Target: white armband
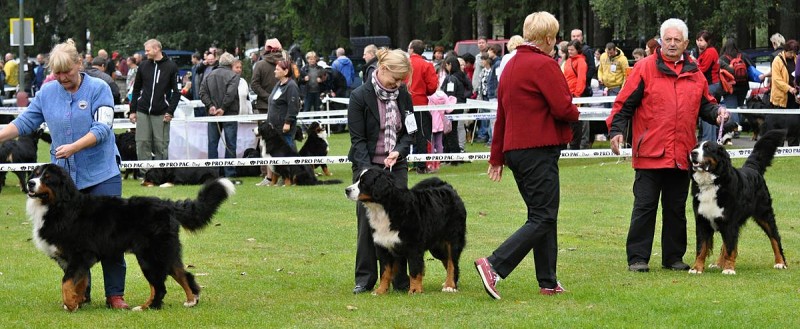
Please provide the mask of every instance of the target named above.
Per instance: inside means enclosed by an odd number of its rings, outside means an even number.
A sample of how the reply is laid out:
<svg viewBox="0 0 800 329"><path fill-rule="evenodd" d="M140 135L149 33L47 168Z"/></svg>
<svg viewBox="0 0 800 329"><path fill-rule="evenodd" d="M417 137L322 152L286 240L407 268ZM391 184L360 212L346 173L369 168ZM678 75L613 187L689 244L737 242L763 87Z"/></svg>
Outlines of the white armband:
<svg viewBox="0 0 800 329"><path fill-rule="evenodd" d="M100 106L97 110L95 114L95 121L108 125L109 127L113 127L114 113L114 108L109 106Z"/></svg>

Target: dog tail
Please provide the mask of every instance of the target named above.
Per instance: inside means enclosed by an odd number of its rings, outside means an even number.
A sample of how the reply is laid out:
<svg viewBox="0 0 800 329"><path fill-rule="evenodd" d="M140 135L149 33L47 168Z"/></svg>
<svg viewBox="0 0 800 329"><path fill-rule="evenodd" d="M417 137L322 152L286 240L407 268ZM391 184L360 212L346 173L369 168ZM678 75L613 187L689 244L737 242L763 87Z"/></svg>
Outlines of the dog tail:
<svg viewBox="0 0 800 329"><path fill-rule="evenodd" d="M785 136L787 132L786 130L771 130L761 136L754 146L753 151L744 163L743 167L747 167L757 171L763 175L768 167L770 166L775 154L777 148L783 145Z"/></svg>
<svg viewBox="0 0 800 329"><path fill-rule="evenodd" d="M343 183L343 181L338 179L331 179L329 180L317 180L317 184L320 185L326 185L339 184Z"/></svg>
<svg viewBox="0 0 800 329"><path fill-rule="evenodd" d="M208 225L221 204L230 196L235 193L235 188L233 183L224 177L216 180L208 182L201 187L196 200L186 200L177 203L176 219L180 222L181 226L190 231L195 231L203 228Z"/></svg>

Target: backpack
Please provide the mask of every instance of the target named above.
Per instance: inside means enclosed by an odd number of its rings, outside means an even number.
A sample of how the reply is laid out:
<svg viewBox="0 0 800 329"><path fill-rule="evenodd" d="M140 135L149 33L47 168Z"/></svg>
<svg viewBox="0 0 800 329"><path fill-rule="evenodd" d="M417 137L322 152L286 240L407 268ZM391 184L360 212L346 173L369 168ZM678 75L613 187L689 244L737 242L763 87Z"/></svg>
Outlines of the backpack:
<svg viewBox="0 0 800 329"><path fill-rule="evenodd" d="M730 68L733 70L733 75L737 83L748 83L747 65L741 57L741 53L734 58L730 58L732 57L726 55L730 62L729 63Z"/></svg>

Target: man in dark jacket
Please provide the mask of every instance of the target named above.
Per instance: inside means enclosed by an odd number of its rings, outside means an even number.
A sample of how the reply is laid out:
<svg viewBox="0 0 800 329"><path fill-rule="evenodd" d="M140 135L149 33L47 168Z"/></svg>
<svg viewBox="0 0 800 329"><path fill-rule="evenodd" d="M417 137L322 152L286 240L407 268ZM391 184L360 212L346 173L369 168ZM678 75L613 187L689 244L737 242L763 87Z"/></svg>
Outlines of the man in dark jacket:
<svg viewBox="0 0 800 329"><path fill-rule="evenodd" d="M277 39L268 39L265 45L264 55L262 60L255 65L251 82L251 87L257 96L254 112L260 114L266 114L268 109L269 97L275 86L278 80L275 76L275 66L278 61L284 60L282 52L282 47L280 43Z"/></svg>
<svg viewBox="0 0 800 329"><path fill-rule="evenodd" d="M214 70L205 77L201 85L199 95L210 116L226 116L239 114L239 107L238 88L240 76L230 69L235 58L227 52L220 56L218 68ZM236 158L238 121L229 122L209 122L208 127L208 159L218 159L218 144L223 130L225 135L225 158ZM225 166L222 174L226 177L236 177L235 166Z"/></svg>
<svg viewBox="0 0 800 329"><path fill-rule="evenodd" d="M367 79L371 79L371 75L377 68L377 47L372 44L365 46L363 53L363 58L366 63L362 67L361 78L362 76L362 81L366 81Z"/></svg>
<svg viewBox="0 0 800 329"><path fill-rule="evenodd" d="M129 118L136 126L136 134L137 154L140 160L163 160L168 159L168 149L170 133L170 123L181 97L178 85L178 66L163 53L161 43L155 39L150 39L144 43L147 60L141 62L137 72L133 87Z"/></svg>
<svg viewBox="0 0 800 329"><path fill-rule="evenodd" d="M114 104L117 105L121 104L120 91L118 86L113 80L105 71L105 67L107 62L103 57L97 57L92 60L91 66L85 70L85 73L93 77L98 78L102 80L108 84L111 89L112 94L114 99Z"/></svg>

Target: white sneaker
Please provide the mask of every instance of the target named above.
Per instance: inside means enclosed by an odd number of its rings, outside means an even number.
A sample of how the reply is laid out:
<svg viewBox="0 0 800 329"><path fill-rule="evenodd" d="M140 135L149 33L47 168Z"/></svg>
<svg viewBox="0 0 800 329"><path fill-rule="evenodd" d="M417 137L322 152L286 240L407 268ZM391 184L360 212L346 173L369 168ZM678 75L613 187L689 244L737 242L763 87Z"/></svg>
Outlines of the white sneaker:
<svg viewBox="0 0 800 329"><path fill-rule="evenodd" d="M269 178L265 177L261 182L254 184L257 186L270 186L271 184L271 180Z"/></svg>

